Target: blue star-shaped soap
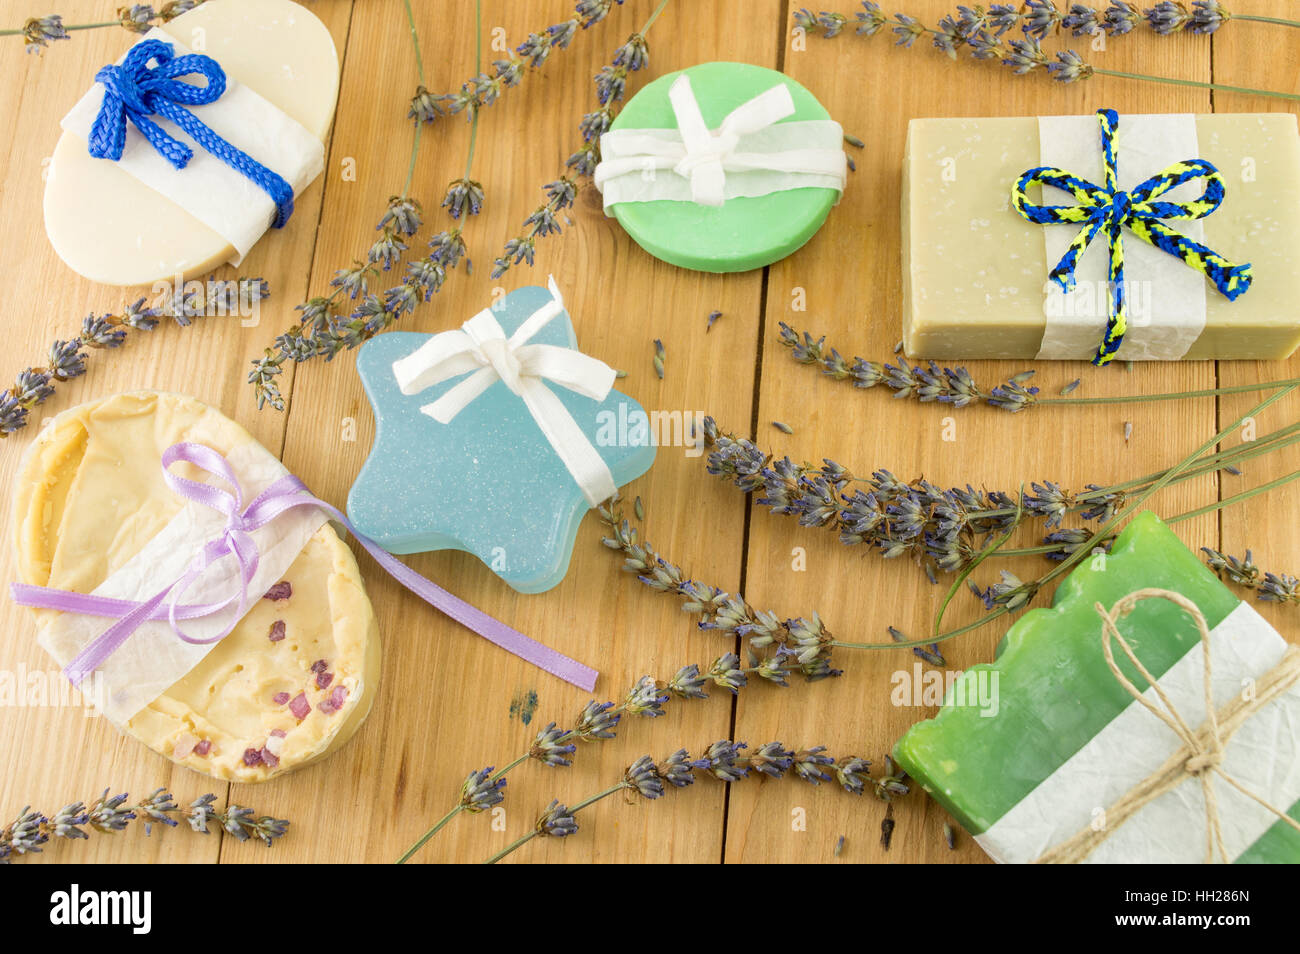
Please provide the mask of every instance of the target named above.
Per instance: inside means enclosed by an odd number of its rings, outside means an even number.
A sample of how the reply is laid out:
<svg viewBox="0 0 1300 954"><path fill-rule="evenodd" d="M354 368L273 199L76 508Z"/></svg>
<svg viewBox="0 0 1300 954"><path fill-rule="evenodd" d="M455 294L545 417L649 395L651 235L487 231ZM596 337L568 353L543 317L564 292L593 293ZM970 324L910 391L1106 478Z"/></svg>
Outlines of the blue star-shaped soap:
<svg viewBox="0 0 1300 954"><path fill-rule="evenodd" d="M457 548L474 554L515 590L525 593L543 592L559 583L567 570L579 524L588 507L581 491L520 398L499 379L446 424L420 411L464 378L456 378L407 396L401 392L392 366L434 337L428 334L393 332L374 337L361 348L356 364L376 419L376 441L348 497L347 512L358 531L398 554ZM635 400L613 389L599 402L546 382L577 422L620 486L648 471L656 456L645 412ZM552 297L548 289L532 286L515 290L491 310L507 337ZM567 312L562 312L528 341L576 350L576 338Z"/></svg>

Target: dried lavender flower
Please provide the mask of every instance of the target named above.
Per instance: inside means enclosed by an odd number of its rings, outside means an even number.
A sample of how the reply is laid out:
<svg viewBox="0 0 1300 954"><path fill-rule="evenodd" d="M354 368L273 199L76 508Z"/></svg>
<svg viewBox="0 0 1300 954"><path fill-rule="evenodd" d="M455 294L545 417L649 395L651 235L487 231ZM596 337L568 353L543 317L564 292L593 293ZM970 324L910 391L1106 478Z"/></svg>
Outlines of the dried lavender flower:
<svg viewBox="0 0 1300 954"><path fill-rule="evenodd" d="M648 799L655 799L661 797L664 793L664 785L654 761L648 756L642 756L628 768L624 776L624 780L628 788L635 791L641 796Z"/></svg>
<svg viewBox="0 0 1300 954"><path fill-rule="evenodd" d="M185 808L180 807L166 789L158 788L137 804L130 804L126 793L110 795L108 788L88 807L80 801L66 805L51 817L24 808L13 822L0 830L0 864L8 863L14 855L38 852L53 838L76 840L89 838L86 827L104 835L122 831L134 820L143 819L147 834L155 823L175 828L183 817L194 832L208 833L207 823L214 819L224 829L241 840L257 837L268 845L287 832L290 822L265 816L255 818L252 811L232 804L224 811L216 811L214 794L201 796Z"/></svg>
<svg viewBox="0 0 1300 954"><path fill-rule="evenodd" d="M488 766L468 774L461 788L460 805L462 809L471 813L479 813L500 803L505 799L501 791L506 785L506 778L493 778L494 766Z"/></svg>
<svg viewBox="0 0 1300 954"><path fill-rule="evenodd" d="M26 40L26 52L39 54L50 42L70 39L70 35L64 26L60 15L51 15L42 17L32 17L25 21L22 32Z"/></svg>
<svg viewBox="0 0 1300 954"><path fill-rule="evenodd" d="M579 827L573 815L568 808L557 800L553 800L546 810L538 819L535 826L536 832L557 837L564 837L576 833Z"/></svg>
<svg viewBox="0 0 1300 954"><path fill-rule="evenodd" d="M576 744L570 741L574 734L572 731L558 729L553 721L539 732L534 743L529 752L529 756L551 767L568 767L573 763L569 757L576 751Z"/></svg>

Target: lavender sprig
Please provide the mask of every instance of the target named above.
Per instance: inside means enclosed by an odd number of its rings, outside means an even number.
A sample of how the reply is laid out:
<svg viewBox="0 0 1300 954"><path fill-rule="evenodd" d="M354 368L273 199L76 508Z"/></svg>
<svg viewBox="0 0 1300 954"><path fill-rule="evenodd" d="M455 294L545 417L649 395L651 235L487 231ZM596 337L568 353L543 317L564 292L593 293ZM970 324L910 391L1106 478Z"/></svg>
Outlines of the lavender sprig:
<svg viewBox="0 0 1300 954"><path fill-rule="evenodd" d="M584 115L579 124L583 145L566 159L566 172L543 187L545 201L524 220L521 232L508 240L493 264L491 276L496 280L517 264L534 265L537 241L562 232L560 221L566 210L572 208L582 179L590 177L599 161L599 139L610 127L625 96L627 80L631 73L644 69L649 61L648 32L668 2L662 0L642 27L617 49L610 63L600 69L594 80L599 108Z"/></svg>
<svg viewBox="0 0 1300 954"><path fill-rule="evenodd" d="M569 807L554 799L529 831L487 860L488 864L496 863L540 835L565 838L579 831L576 816L586 808L616 793L625 792L632 799L657 800L667 791L692 785L698 777L709 777L728 785L758 775L773 779L794 777L815 785L833 780L847 793L860 796L870 789L878 799L888 803L910 792L906 774L886 755L884 775L870 775L870 762L856 756L830 757L823 745L794 750L775 740L750 749L745 743L724 739L711 743L694 759L682 748L658 763L645 754L626 768L621 779L612 786Z"/></svg>
<svg viewBox="0 0 1300 954"><path fill-rule="evenodd" d="M859 643L835 642L838 647L858 649L885 649L937 644L963 635L1028 604L1036 594L1114 536L1119 524L1165 487L1195 470L1200 462L1213 457L1211 451L1246 421L1255 417L1273 404L1295 391L1300 384L1282 388L1243 413L1133 496L1129 506L1111 516L1099 527L1089 532L1056 567L1032 581L1026 582L1003 570L1001 582L983 591L971 584L971 589L985 601L987 612L975 621L941 633L942 616L948 600L942 605L934 625L935 635L923 639L886 643ZM1246 491L1171 518L1167 522L1193 518L1235 505L1258 495L1300 479L1300 470ZM1286 444L1269 436L1272 444L1265 452ZM1294 432L1300 425L1292 425L1275 433ZM1002 550L1002 555L1010 555L1013 551Z"/></svg>
<svg viewBox="0 0 1300 954"><path fill-rule="evenodd" d="M1106 8L1073 2L1063 9L1053 0L1028 0L1019 7L994 3L987 8L959 5L956 16L946 16L933 28L906 14L896 12L891 30L899 47L912 48L917 40L929 34L934 48L955 60L961 47L968 48L973 59L999 62L1020 76L1042 70L1060 82L1071 83L1098 75L1204 89L1272 97L1293 101L1300 100L1299 94L1105 69L1089 64L1076 50L1068 49L1049 54L1042 49L1040 40L1065 30L1077 38L1102 32L1114 37L1129 34L1138 23L1144 23L1159 35L1216 33L1229 19L1250 20L1300 28L1300 21L1232 14L1218 0L1194 0L1190 8L1186 4L1165 0L1140 13L1131 3L1115 0ZM851 21L846 14L824 11L815 15L805 8L794 12L794 24L808 34L830 39L840 36ZM857 35L875 36L888 21L878 3L865 0L855 18ZM1023 36L1004 40L1003 33L1018 25Z"/></svg>
<svg viewBox="0 0 1300 954"><path fill-rule="evenodd" d="M50 42L70 39L70 31L119 26L133 33L144 33L157 24L168 22L178 16L202 4L206 0L171 0L158 11L148 4L136 4L119 8L116 19L107 21L65 25L62 16L57 14L28 18L21 28L0 30L0 36L23 36L26 42L26 52L40 54Z"/></svg>
<svg viewBox="0 0 1300 954"><path fill-rule="evenodd" d="M270 295L268 284L262 278L242 278L234 281L209 280L204 283L191 283L171 297L146 307L146 299L140 298L119 313L91 314L83 319L79 333L68 340L57 339L50 345L44 365L29 367L17 375L13 386L0 393L0 439L28 425L32 411L55 393L56 386L84 374L90 350L115 350L125 343L130 331L153 331L162 318L170 318L184 328L198 317L235 315ZM193 284L201 284L201 289L194 289Z"/></svg>
<svg viewBox="0 0 1300 954"><path fill-rule="evenodd" d="M481 62L476 66L476 75L463 83L458 92L438 95L431 94L421 82L410 104L407 116L417 123L430 123L442 116L463 114L471 121L484 108L495 104L505 92L518 86L529 73L542 67L550 58L554 51L567 49L578 32L603 21L615 5L621 5L625 0L583 0L574 7L574 15L563 21L529 34L524 42L504 58L493 61L490 73L483 70Z"/></svg>
<svg viewBox="0 0 1300 954"><path fill-rule="evenodd" d="M589 701L578 714L571 727L562 730L553 721L540 730L528 750L498 770L491 766L470 773L462 786L458 802L400 857L397 863L405 863L454 817L462 812L479 813L502 802L508 773L530 759L552 768L570 767L579 744L613 740L624 715L655 718L663 714L665 706L673 699L704 699L708 697L707 686L711 683L734 694L747 685L747 676L734 653L725 653L705 671L697 664L684 665L666 682L645 674L635 681L619 703Z"/></svg>
<svg viewBox="0 0 1300 954"><path fill-rule="evenodd" d="M105 835L125 830L132 821L141 821L148 835L155 823L174 828L182 818L193 831L208 834L212 823L241 841L256 837L268 846L287 832L290 822L268 816L255 816L252 810L231 804L223 812L214 809L215 795L207 793L185 807L178 806L167 789L159 788L138 803L129 804L126 792L110 796L108 788L88 806L80 801L67 805L51 816L24 808L10 824L0 830L0 865L12 862L13 856L41 852L52 837L73 840L89 838L86 828Z"/></svg>
<svg viewBox="0 0 1300 954"><path fill-rule="evenodd" d="M1078 381L1059 397L1041 396L1038 388L1027 384L1036 371L1027 370L992 388L984 390L964 367L941 367L931 360L925 364L910 364L900 356L896 364L872 361L859 357L846 358L835 348L827 346L825 336L816 337L780 321L778 339L798 363L818 369L833 380L848 382L861 391L883 385L898 399L940 403L952 408L962 408L982 403L1013 413L1041 405L1064 406L1102 405L1170 401L1281 389L1300 382L1300 378L1283 379L1233 386L1165 393L1088 397L1065 396L1076 389Z"/></svg>
<svg viewBox="0 0 1300 954"><path fill-rule="evenodd" d="M868 546L885 558L912 557L935 583L938 573L960 573L974 566L990 542L1035 519L1049 532L1038 547L1001 551L1004 556L1037 554L1058 562L1070 558L1092 538L1088 528L1062 526L1066 517L1105 523L1128 507L1132 498L1168 476L1168 469L1110 485L1089 484L1075 493L1052 481L1033 482L1014 493L976 489L970 485L944 489L922 479L903 482L886 469L875 470L868 478L859 478L848 468L826 457L821 464L797 464L788 457L776 459L752 441L719 430L712 418L704 419L704 438L706 471L745 492L761 493L755 502L775 515L794 517L801 526L823 528L836 533L843 546ZM1203 455L1171 479L1180 482L1220 471L1240 473L1236 464L1300 443L1300 425L1289 425L1249 443ZM1189 518L1191 514L1171 516L1171 522Z"/></svg>
<svg viewBox="0 0 1300 954"><path fill-rule="evenodd" d="M647 542L638 542L639 532L623 517L615 502L597 509L609 532L601 541L608 548L623 555L623 571L636 575L640 582L652 589L679 596L684 611L700 616L699 628L747 640L747 666L743 671L781 686L787 686L789 677L801 674L810 682L841 675L842 671L831 667L831 648L835 640L816 612L810 618L784 619L769 611L757 611L740 596L703 582L687 578L682 569L662 556Z"/></svg>
<svg viewBox="0 0 1300 954"><path fill-rule="evenodd" d="M1257 597L1260 601L1284 603L1300 603L1300 580L1288 574L1262 573L1254 563L1252 551L1247 548L1244 558L1239 559L1208 547L1202 547L1206 563L1223 578L1234 584L1257 592Z"/></svg>
<svg viewBox="0 0 1300 954"><path fill-rule="evenodd" d="M391 196L375 228L379 234L362 259L336 271L329 283L333 290L329 295L312 297L295 308L301 313L297 324L284 331L253 365L247 379L254 389L258 409L268 406L283 412L285 404L277 379L286 363L302 363L318 357L328 361L343 351L352 350L389 327L441 289L449 271L455 269L467 252L459 225L435 234L427 243L433 252L404 266L400 281L380 293L371 291L371 283L399 266L424 221L423 206L410 192L424 124L415 123L406 178L401 192ZM482 186L469 177L475 140L472 136L464 178L452 182L442 203L457 221L463 213L476 214L483 202ZM423 89L424 67L411 0L404 2L418 75ZM351 303L346 311L341 307L344 295ZM481 57L481 29L476 33Z"/></svg>

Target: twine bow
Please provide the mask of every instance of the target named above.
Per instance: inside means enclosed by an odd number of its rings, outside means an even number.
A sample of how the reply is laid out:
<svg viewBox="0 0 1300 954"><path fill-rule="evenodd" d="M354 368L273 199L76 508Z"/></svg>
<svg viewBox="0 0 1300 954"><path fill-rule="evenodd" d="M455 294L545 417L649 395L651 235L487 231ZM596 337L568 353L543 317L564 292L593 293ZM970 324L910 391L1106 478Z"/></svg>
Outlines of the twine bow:
<svg viewBox="0 0 1300 954"><path fill-rule="evenodd" d="M738 106L725 117L716 131L708 129L688 76L683 74L672 83L668 96L675 117L679 141L623 130L624 148L631 153L601 160L593 179L601 191L607 181L632 172L647 174L658 169L668 169L689 181L692 202L708 207L724 205L727 173L753 171L811 175L836 178L842 186L846 172L846 158L842 149L798 148L772 152L744 151L744 138L772 126L794 113L796 108L788 86L781 82Z"/></svg>
<svg viewBox="0 0 1300 954"><path fill-rule="evenodd" d="M612 387L617 373L604 363L569 347L526 343L564 310L563 300L553 278L547 281L552 297L508 338L489 307L465 322L460 329L436 334L411 354L393 363L393 371L402 394L410 395L457 376L473 372L420 411L445 425L498 380L520 397L542 433L566 467L592 508L613 496L618 491L610 470L560 399L544 382L548 380L596 401L603 401Z"/></svg>
<svg viewBox="0 0 1300 954"><path fill-rule="evenodd" d="M1036 863L1077 863L1083 860L1103 841L1144 806L1182 784L1189 777L1200 780L1206 812L1206 863L1212 863L1216 854L1225 862L1230 861L1225 847L1213 780L1216 776L1300 832L1300 822L1244 787L1222 768L1223 750L1233 734L1253 715L1300 682L1300 647L1289 646L1279 663L1256 682L1253 697L1238 696L1216 711L1213 698L1210 634L1205 617L1196 604L1178 592L1147 587L1123 597L1108 611L1099 603L1094 606L1102 621L1102 649L1109 669L1123 688L1140 704L1167 725L1183 743L1156 771L1141 781L1105 811L1106 824L1101 831L1088 827L1038 858ZM1127 640L1120 634L1116 623L1144 599L1167 599L1192 617L1199 632L1204 659L1205 721L1197 730L1188 726L1157 680L1137 658ZM1125 655L1155 693L1164 709L1156 706L1121 671L1114 657L1112 639L1118 642Z"/></svg>
<svg viewBox="0 0 1300 954"><path fill-rule="evenodd" d="M174 168L183 169L193 157L193 149L171 135L149 117L156 115L172 122L191 137L195 143L255 183L272 197L277 209L273 225L279 229L289 220L294 208L293 189L285 179L228 142L184 107L212 104L224 94L228 79L215 59L201 54L188 54L177 57L171 43L150 38L131 47L121 64L104 65L94 78L105 87L103 100L93 125L88 144L91 156L117 161L123 156L128 119ZM198 75L206 80L203 86L180 81L179 76Z"/></svg>
<svg viewBox="0 0 1300 954"><path fill-rule="evenodd" d="M1204 274L1230 302L1247 290L1252 282L1251 264L1237 265L1165 224L1160 220L1189 220L1207 217L1217 209L1225 195L1222 177L1211 163L1198 158L1174 163L1128 192L1117 189L1117 160L1114 139L1118 125L1118 114L1111 109L1098 110L1106 182L1102 187L1054 167L1037 167L1022 174L1012 189L1012 205L1023 218L1038 224L1076 224L1082 227L1048 277L1064 291L1074 289L1076 264L1084 250L1102 231L1106 233L1109 257L1108 282L1110 291L1107 326L1093 363L1101 366L1113 360L1127 330L1122 229L1127 227L1134 235ZM1025 190L1034 183L1052 186L1070 193L1080 204L1071 207L1030 204ZM1205 178L1205 191L1198 199L1186 202L1157 201L1161 195L1187 182Z"/></svg>
<svg viewBox="0 0 1300 954"><path fill-rule="evenodd" d="M11 597L22 605L117 619L109 628L89 642L62 670L75 687L107 660L144 622L167 619L176 638L195 645L214 643L228 636L245 614L250 598L248 589L257 572L260 550L251 534L294 507L317 508L349 530L379 565L409 590L456 621L508 651L589 692L597 677L596 671L525 636L446 591L414 571L355 530L342 512L312 495L299 478L288 473L273 482L245 507L239 478L228 460L211 446L195 443L178 443L166 448L161 458L165 483L181 498L212 508L227 518L220 535L206 542L180 577L144 601L125 600L26 584L11 584ZM223 600L202 604L180 604L180 600L213 564L232 557L240 568L236 589ZM238 610L216 635L205 638L192 637L181 629L176 621L210 616L237 602ZM231 490L181 477L169 469L178 462L188 462L224 482Z"/></svg>

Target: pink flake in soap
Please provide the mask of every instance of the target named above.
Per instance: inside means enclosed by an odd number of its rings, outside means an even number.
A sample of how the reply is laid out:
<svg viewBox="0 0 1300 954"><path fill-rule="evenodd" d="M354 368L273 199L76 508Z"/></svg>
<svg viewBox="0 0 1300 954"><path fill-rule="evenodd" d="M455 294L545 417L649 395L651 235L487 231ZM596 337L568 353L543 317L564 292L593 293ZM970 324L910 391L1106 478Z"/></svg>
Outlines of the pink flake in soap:
<svg viewBox="0 0 1300 954"><path fill-rule="evenodd" d="M259 753L261 759L264 764L271 768L278 767L280 759L274 753L270 752L268 748L264 746Z"/></svg>
<svg viewBox="0 0 1300 954"><path fill-rule="evenodd" d="M313 673L319 674L325 672L328 667L327 661L323 659L314 661L310 668Z"/></svg>
<svg viewBox="0 0 1300 954"><path fill-rule="evenodd" d="M285 738L287 734L283 729L277 729L270 731L270 736L280 738Z"/></svg>
<svg viewBox="0 0 1300 954"><path fill-rule="evenodd" d="M321 701L318 706L322 712L329 713L337 712L342 708L346 701L348 691L346 687L340 684L334 688L327 699Z"/></svg>
<svg viewBox="0 0 1300 954"><path fill-rule="evenodd" d="M311 709L304 692L300 691L298 695L289 703L289 708L292 714L299 720L305 719Z"/></svg>
<svg viewBox="0 0 1300 954"><path fill-rule="evenodd" d="M261 750L251 747L246 749L243 755L243 761L246 766L255 766L261 763L262 759Z"/></svg>
<svg viewBox="0 0 1300 954"><path fill-rule="evenodd" d="M317 687L323 690L329 687L334 678L334 674L326 671L318 674L316 678L316 683Z"/></svg>
<svg viewBox="0 0 1300 954"><path fill-rule="evenodd" d="M287 581L280 581L270 587L264 595L265 599L276 601L286 600L292 596L292 585Z"/></svg>
<svg viewBox="0 0 1300 954"><path fill-rule="evenodd" d="M189 756L195 749L198 743L198 739L189 733L183 733L174 744L172 756L176 759L183 759Z"/></svg>
<svg viewBox="0 0 1300 954"><path fill-rule="evenodd" d="M284 705L288 703L290 699L289 692L282 691L275 694L272 698L273 703L277 705Z"/></svg>
<svg viewBox="0 0 1300 954"><path fill-rule="evenodd" d="M283 620L276 620L272 625L268 633L268 639L272 642L278 642L284 639L286 635L286 626Z"/></svg>
<svg viewBox="0 0 1300 954"><path fill-rule="evenodd" d="M212 744L210 740L205 739L198 742L194 748L193 753L199 756L207 756L211 749Z"/></svg>

